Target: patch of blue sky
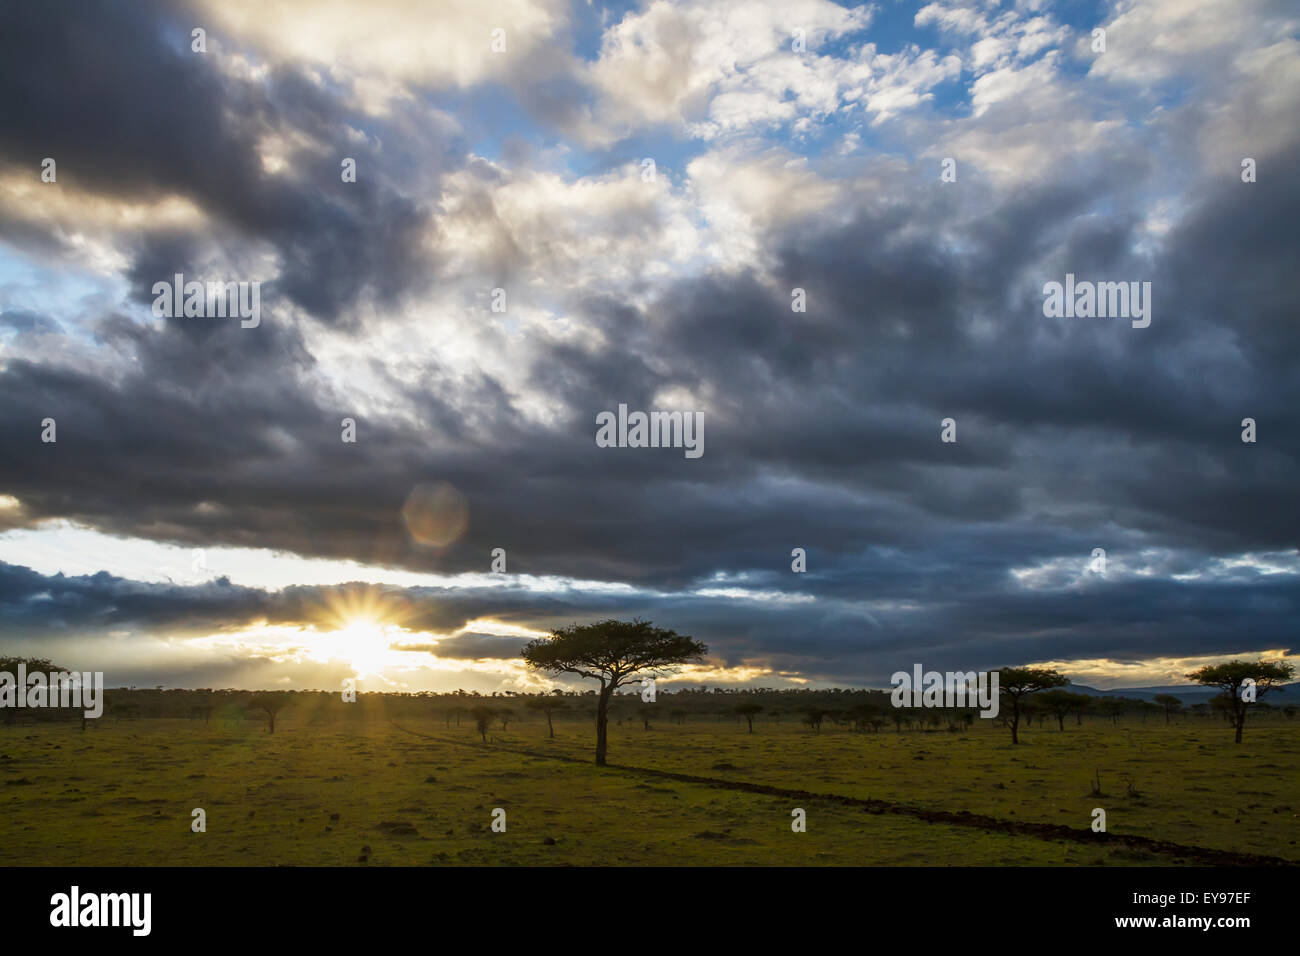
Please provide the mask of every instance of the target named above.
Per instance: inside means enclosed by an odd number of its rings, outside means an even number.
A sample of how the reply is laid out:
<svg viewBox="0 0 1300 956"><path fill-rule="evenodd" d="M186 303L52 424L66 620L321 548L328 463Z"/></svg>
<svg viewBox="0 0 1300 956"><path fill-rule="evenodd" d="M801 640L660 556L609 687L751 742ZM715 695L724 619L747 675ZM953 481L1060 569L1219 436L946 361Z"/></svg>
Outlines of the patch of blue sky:
<svg viewBox="0 0 1300 956"><path fill-rule="evenodd" d="M457 117L462 129L465 147L476 155L494 162L506 162L510 142L525 143L538 150L549 149L565 139L562 131L533 117L507 88L495 83L485 83L454 92L440 91L433 96L433 103L440 109Z"/></svg>
<svg viewBox="0 0 1300 956"><path fill-rule="evenodd" d="M127 290L120 278L49 263L0 247L0 311L25 311L48 317L66 329L77 324L77 318L86 313L93 303L119 308Z"/></svg>
<svg viewBox="0 0 1300 956"><path fill-rule="evenodd" d="M616 168L639 164L646 158L655 159L656 169L670 175L683 172L688 161L706 150L708 145L687 135L683 129L671 126L646 127L605 147L585 147L567 132L559 118L551 123L539 116L511 90L499 84L484 84L454 93L439 93L433 101L441 109L455 114L461 120L465 146L476 155L507 166L524 159L532 169L549 167L568 178L603 175Z"/></svg>
<svg viewBox="0 0 1300 956"><path fill-rule="evenodd" d="M631 164L640 168L645 159L654 159L656 175L666 175L674 184L684 177L686 168L691 160L709 149L710 143L684 135L682 130L668 125L638 131L607 148L585 151L572 157L570 165L579 175L596 175Z"/></svg>
<svg viewBox="0 0 1300 956"><path fill-rule="evenodd" d="M542 158L565 177L598 176L652 157L660 174L680 178L692 159L727 141L693 137L687 128L670 125L644 127L606 147L585 148L566 132L562 112L582 108L583 103L562 102L573 90L558 90L554 113L537 104L538 90L529 91L533 102L523 103L515 92L499 84L486 84L456 93L440 93L436 98L437 105L462 119L466 147L489 160L511 164L513 156L526 156L534 164ZM811 159L839 155L856 142L856 150L910 155L911 145L894 117L878 123L859 103L850 103L796 130L794 122L743 131L741 137L763 141ZM878 53L891 55L932 49L939 57L955 54L967 59L970 45L982 37L945 33L933 25L916 26L915 17L924 4L908 0L885 0L871 4L872 18L867 28L817 42L809 51L819 55L856 60L864 43L872 43ZM1065 55L1057 59L1057 69L1067 78L1084 83L1091 61L1073 56L1073 44L1113 16L1109 3L1096 0L1067 0L1045 6L1040 13L1072 28ZM598 58L603 35L627 15L645 9L645 2L587 3L581 0L572 7L573 53L588 63ZM902 118L929 117L960 118L971 115L970 85L975 77L966 71L927 89L925 102L906 111ZM1123 113L1129 124L1142 123L1153 104L1150 98L1129 99ZM1160 91L1158 105L1169 106L1188 91L1185 85ZM991 18L1017 9L1011 0L985 12ZM1022 19L1038 15L1023 8L1017 12ZM841 4L852 9L862 4Z"/></svg>
<svg viewBox="0 0 1300 956"><path fill-rule="evenodd" d="M872 8L872 15L866 31L848 34L819 46L819 51L828 55L846 56L850 47L856 47L865 42L873 43L878 53L896 54L917 41L917 30L914 24L915 13L921 7L912 0L885 0L869 4L840 4L848 9L858 9L864 6Z"/></svg>
<svg viewBox="0 0 1300 956"><path fill-rule="evenodd" d="M624 19L628 14L640 11L646 4L637 0L614 0L610 2L594 2L590 0L578 0L573 5L573 55L587 61L593 61L598 58L604 32Z"/></svg>

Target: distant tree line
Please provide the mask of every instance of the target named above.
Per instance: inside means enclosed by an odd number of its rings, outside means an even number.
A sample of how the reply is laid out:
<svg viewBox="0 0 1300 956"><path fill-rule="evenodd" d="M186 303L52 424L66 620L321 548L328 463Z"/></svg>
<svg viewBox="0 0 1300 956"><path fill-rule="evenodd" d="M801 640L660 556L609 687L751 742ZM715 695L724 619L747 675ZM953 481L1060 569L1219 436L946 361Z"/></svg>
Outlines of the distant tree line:
<svg viewBox="0 0 1300 956"><path fill-rule="evenodd" d="M599 744L602 708L605 722L650 731L657 725L732 721L751 735L765 724L805 726L813 735L831 731L855 733L969 731L979 718L976 708L895 708L886 690L657 685L653 703L642 700L640 684L625 682L606 691L557 689L544 693L454 691L358 693L354 702L344 701L340 690L258 691L223 689L105 688L103 721L116 722L143 719L175 719L222 727L256 725L274 734L278 721L304 727L339 727L372 720L437 720L447 728L470 724L482 740L515 722L539 725L553 738L556 722L584 721L596 726ZM1098 696L1069 691L1067 679L1050 669L1004 668L1000 672L1001 701L995 724L1009 730L1015 743L1022 727L1040 726L1062 732L1087 720L1161 722L1219 719L1232 728L1239 743L1247 718L1295 719L1298 707L1288 701L1276 706L1259 699L1294 676L1292 666L1284 662L1235 662L1203 668L1186 676L1202 685L1220 688L1220 694L1189 706L1176 696L1162 693L1150 701L1116 695ZM2 708L2 723L81 720L81 708ZM29 671L64 670L49 661L25 658ZM19 658L0 655L0 670L15 673ZM662 631L660 641L690 641Z"/></svg>
<svg viewBox="0 0 1300 956"><path fill-rule="evenodd" d="M563 691L534 694L510 692L478 694L472 692L358 693L356 703L344 703L338 690L256 691L233 689L178 689L106 687L104 720L177 719L212 724L249 721L268 724L267 702L298 724L327 726L372 719L438 719L446 728L475 723L487 711L489 728L500 728L502 719L553 728L557 722L595 721L597 694L593 691ZM643 702L638 693L614 694L609 704L609 721L639 728L700 722L733 723L748 730L765 724L799 724L812 731L833 730L865 733L970 729L979 718L974 708L893 708L888 691L854 689L692 688L674 689L660 685L655 703ZM1218 720L1235 727L1235 709L1223 694L1189 706L1173 695L1157 695L1155 702L1119 696L1093 696L1059 688L1024 697L1020 704L1022 727L1048 726L1059 732L1088 721L1142 720L1169 723L1187 719ZM4 709L4 721L79 720L80 709ZM1249 706L1252 715L1292 719L1300 712L1295 704L1260 701ZM1009 725L1009 705L1004 701L995 725Z"/></svg>

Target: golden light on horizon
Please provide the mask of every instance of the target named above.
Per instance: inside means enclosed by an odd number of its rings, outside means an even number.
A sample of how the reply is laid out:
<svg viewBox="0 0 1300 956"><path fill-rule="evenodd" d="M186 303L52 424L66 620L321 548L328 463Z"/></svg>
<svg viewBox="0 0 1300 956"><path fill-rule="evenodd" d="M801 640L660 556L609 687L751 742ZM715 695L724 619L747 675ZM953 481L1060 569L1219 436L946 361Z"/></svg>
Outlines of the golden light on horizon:
<svg viewBox="0 0 1300 956"><path fill-rule="evenodd" d="M402 661L400 653L389 649L395 636L389 633L389 627L373 620L359 618L348 622L340 629L323 633L313 643L313 656L323 655L323 659L343 659L350 664L358 677L379 674L386 668Z"/></svg>
<svg viewBox="0 0 1300 956"><path fill-rule="evenodd" d="M311 656L318 661L345 660L352 666L358 677L380 674L385 668L409 664L409 655L392 649L392 645L406 632L402 622L409 616L409 604L373 587L345 588L330 596L315 635L311 642Z"/></svg>

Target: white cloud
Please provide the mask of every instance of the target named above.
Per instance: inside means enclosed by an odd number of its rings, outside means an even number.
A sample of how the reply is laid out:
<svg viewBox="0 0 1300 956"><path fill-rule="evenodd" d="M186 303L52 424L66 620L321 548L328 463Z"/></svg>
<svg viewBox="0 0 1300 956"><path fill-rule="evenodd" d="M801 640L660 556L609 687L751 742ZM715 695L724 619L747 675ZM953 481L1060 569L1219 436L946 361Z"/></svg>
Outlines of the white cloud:
<svg viewBox="0 0 1300 956"><path fill-rule="evenodd" d="M990 19L986 13L973 6L942 2L927 4L915 15L914 22L917 27L934 26L946 35L970 42L967 60L968 67L978 75L989 69L1002 69L1025 63L1041 52L1064 41L1069 33L1068 28L1058 25L1047 16L1022 17L1017 10L1007 10ZM1036 5L1022 5L1030 13L1036 12Z"/></svg>
<svg viewBox="0 0 1300 956"><path fill-rule="evenodd" d="M1107 50L1100 54L1082 54L1094 58L1089 74L1093 76L1140 85L1152 85L1178 75L1193 77L1211 72L1212 66L1234 58L1241 50L1254 47L1297 29L1297 17L1272 17L1269 12L1274 6L1265 0L1234 0L1228 4L1219 0L1135 0L1119 3L1111 20L1101 25L1107 30Z"/></svg>
<svg viewBox="0 0 1300 956"><path fill-rule="evenodd" d="M433 4L419 0L369 0L360 6L351 0L202 0L202 14L208 18L210 43L221 40L222 32L286 58L330 69L333 74L359 79L354 92L360 106L384 113L391 98L403 96L402 83L466 87L494 77L506 77L528 63L535 69L544 50L556 61L564 59L558 45L567 23L567 5L559 0L440 0ZM496 54L491 47L493 29L505 30L506 52Z"/></svg>
<svg viewBox="0 0 1300 956"><path fill-rule="evenodd" d="M861 70L863 66L818 53L822 43L863 30L871 18L869 8L846 9L826 0L692 3L656 0L639 13L630 14L605 32L599 57L588 71L588 80L600 96L596 117L612 139L643 126L660 124L689 125L694 135L707 138L734 130L789 121L797 113L825 114L835 109L847 78L844 70ZM807 51L792 51L794 29L804 30Z"/></svg>
<svg viewBox="0 0 1300 956"><path fill-rule="evenodd" d="M691 162L687 170L692 191L701 215L709 227L710 246L725 266L735 268L762 264L766 254L766 238L773 230L796 221L818 216L835 207L846 196L844 187L819 177L806 160L780 150L772 150L757 156L746 155L741 148L727 148L702 155Z"/></svg>

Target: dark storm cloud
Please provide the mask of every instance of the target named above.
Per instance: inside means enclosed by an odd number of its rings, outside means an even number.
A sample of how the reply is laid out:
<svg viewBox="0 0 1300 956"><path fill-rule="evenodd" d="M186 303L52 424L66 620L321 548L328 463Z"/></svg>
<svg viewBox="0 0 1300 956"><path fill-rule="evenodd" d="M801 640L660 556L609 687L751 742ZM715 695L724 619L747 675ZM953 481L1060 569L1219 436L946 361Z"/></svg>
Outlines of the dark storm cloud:
<svg viewBox="0 0 1300 956"><path fill-rule="evenodd" d="M338 444L336 411L319 407L294 376L312 362L298 335L271 327L249 337L233 326L169 322L159 335L105 322L106 333L131 337L142 358L139 374L113 384L69 371L13 362L4 375L17 401L1 414L7 485L33 515L69 515L111 530L205 545L240 544L446 570L482 570L492 547L507 546L512 570L683 584L719 569L748 570L763 587L797 588L828 600L905 599L935 605L920 615L862 615L724 604L715 622L699 604L644 601L635 609L657 619L688 607L700 614L680 626L743 635L772 660L811 671L825 652L827 671L885 651L882 640L918 651L955 631L1023 657L1058 657L1068 627L1119 634L1119 611L1099 597L1085 608L1071 595L1017 595L1008 584L1007 569L1104 545L1114 554L1160 543L1200 553L1288 547L1295 515L1282 507L1295 473L1292 440L1275 392L1295 389L1290 372L1247 382L1233 399L1210 390L1178 362L1220 362L1197 344L1226 330L1175 290L1149 330L1157 355L1136 335L1121 349L1105 337L1130 330L1081 325L1058 327L1032 352L1043 319L1032 299L984 346L962 333L963 307L989 307L958 282L929 307L925 334L871 338L850 294L811 320L781 312L783 302L752 276L724 284L696 281L665 296L667 327L656 330L626 309L609 308L607 329L624 347L608 352L558 349L536 365L536 378L574 410L567 432L524 432L497 383L482 381L475 406L493 425L487 443L465 432L463 407L476 396L422 397L430 421L445 423L453 452L433 451L423 436L366 420L361 450ZM621 401L647 408L657 387L706 381L719 390L722 414L708 418L705 458L688 464L673 453L609 452L592 446L593 412ZM452 480L468 495L472 517L466 541L444 553L425 554L408 540L397 513L412 483L434 477ZM1107 653L1187 651L1188 632L1170 636L1157 617L1124 624L1134 643L1111 642ZM870 250L889 236L885 223L863 219L821 243ZM815 255L799 268L814 293L856 284L848 264L840 274ZM1243 408L1278 430L1277 439L1251 447L1237 438ZM33 423L49 413L63 422L59 446L39 446ZM1278 635L1273 625L1243 633L1224 622L1203 644ZM640 358L654 348L684 371L668 384ZM814 574L798 580L787 570L791 546L808 547ZM497 593L471 602L474 614L510 613L514 603ZM872 288L892 302L887 284L907 282L908 264L898 261ZM1035 523L1022 498L1037 489L1056 512ZM938 420L950 413L960 420L957 446L938 443ZM1176 244L1164 270L1178 276L1199 260ZM454 602L428 626L461 626L465 619ZM521 623L549 620L537 602L526 602ZM804 321L816 322L817 349L801 341ZM1099 649L1093 638L1070 644L1072 654ZM1295 199L1281 194L1270 206L1284 215ZM1170 412L1189 407L1199 427ZM1279 349L1287 349L1290 330L1278 329ZM637 601L606 604L621 614Z"/></svg>
<svg viewBox="0 0 1300 956"><path fill-rule="evenodd" d="M526 638L505 637L489 634L468 633L445 639L434 645L396 645L395 649L413 652L431 652L443 659L477 660L488 659L506 660L519 658L521 649L527 642Z"/></svg>
<svg viewBox="0 0 1300 956"><path fill-rule="evenodd" d="M542 628L597 616L642 616L706 640L725 664L759 663L825 680L876 682L913 661L983 667L1035 659L1211 654L1288 646L1298 598L1295 574L1225 581L1116 580L1078 588L1022 588L1009 572L1066 556L1083 565L1097 546L1140 567L1144 550L1167 548L1180 571L1194 571L1215 556L1295 548L1300 529L1294 494L1300 439L1293 417L1300 395L1294 265L1300 258L1300 183L1283 174L1246 187L1231 176L1195 182L1183 197L1192 211L1148 252L1142 250L1140 182L1155 166L1131 154L1027 188L974 195L900 183L896 194L767 236L774 269L666 282L646 309L586 292L570 304L603 338L543 342L517 380L563 409L556 427L528 426L509 383L434 362L418 386L397 382L359 335L356 358L411 403L423 425L359 416L357 446L339 442L339 419L353 413L321 388L305 330L282 319L286 300L327 322L358 330L357 303L418 295L439 277L421 249L430 214L368 142L346 148L363 162L358 184L339 184L339 148L295 151L292 175L271 176L262 168L257 143L271 133L342 145L351 118L334 91L285 66L257 86L230 77L187 49L187 30L169 7L105 4L71 20L16 6L0 39L0 85L11 108L0 128L0 159L33 168L45 154L59 158L60 181L111 198L187 196L212 219L216 234L150 228L125 237L130 285L142 303L154 281L208 269L214 242L234 261L261 242L279 258L281 273L263 287L263 325L174 319L143 327L121 315L98 315L93 334L135 360L112 375L50 361L11 359L0 371L0 492L22 500L22 522L68 517L110 532L207 547L236 544L425 570L486 571L492 548L507 548L510 571L634 582L665 594L538 593L520 589L384 589L412 629L453 630L482 615ZM262 620L301 624L327 606L331 589L291 588L274 594L218 582L196 587L145 585L111 577L49 578L8 566L0 577L3 620L20 635L127 627L200 633ZM710 395L703 459L688 461L676 450L607 450L594 446L595 414L621 403L644 410L672 386ZM1070 271L1082 279L1152 280L1155 317L1144 331L1120 321L1044 319L1040 287ZM467 495L471 518L463 541L440 551L413 543L399 514L412 486L445 479ZM743 586L813 595L817 603L742 601L691 595L717 572L745 575ZM389 149L419 151L426 175L462 164L455 144L413 142L391 126ZM569 123L562 79L534 91L538 115ZM505 228L493 269L504 277L526 273L523 250ZM0 322L20 334L57 331L55 318L6 310ZM510 642L469 635L439 648L469 658ZM1292 170L1300 153L1294 140L1260 168ZM790 572L790 548L808 548L809 574ZM1239 422L1257 419L1261 442L1242 445ZM41 444L39 422L57 419L59 443ZM809 312L791 313L789 291L807 289ZM944 417L958 420L958 443L938 441ZM471 209L482 220L497 215L486 195Z"/></svg>
<svg viewBox="0 0 1300 956"><path fill-rule="evenodd" d="M185 196L211 217L218 230L217 240L234 254L242 244L264 240L278 252L282 272L262 292L269 297L282 296L323 321L353 326L351 310L367 293L383 304L420 291L428 265L419 249L428 217L418 204L377 180L383 167L372 144L348 138L350 116L331 95L292 69L278 67L264 87L222 75L214 64L216 55L190 51L190 18L169 4L104 2L79 8L75 17L56 15L36 4L9 4L0 38L0 89L5 93L6 121L0 125L0 160L36 169L44 156L56 158L61 184L119 200ZM199 235L145 232L137 241L129 274L137 301L152 302L152 283L203 270ZM328 144L292 152L292 175L272 176L263 169L261 139L282 132ZM448 144L431 144L422 157L425 176L457 162ZM341 183L339 163L344 155L357 159L361 171L355 183Z"/></svg>
<svg viewBox="0 0 1300 956"><path fill-rule="evenodd" d="M57 334L60 330L60 325L48 316L28 310L16 309L0 311L0 326L16 332L31 334Z"/></svg>
<svg viewBox="0 0 1300 956"><path fill-rule="evenodd" d="M614 615L647 617L706 642L713 664L768 667L816 681L884 685L890 673L919 661L939 667L990 668L1027 660L1108 658L1133 663L1166 649L1179 655L1251 653L1265 646L1295 651L1293 623L1300 608L1300 590L1293 581L1235 580L1195 585L1159 580L1137 580L1050 592L1004 589L982 602L935 600L911 610L871 610L834 599L796 605L686 593L670 595L602 595L579 591L540 593L517 587L406 588L366 585L291 587L275 593L233 585L223 578L194 585L140 583L104 573L85 576L45 575L0 562L0 621L7 636L6 652L22 652L28 643L53 654L62 639L133 631L185 638L259 623L328 628L337 608L361 600L411 631L454 631L483 616L543 629ZM460 660L515 659L525 639L470 632L432 644L398 641L393 648ZM1176 647L1167 647L1170 620L1180 620ZM1239 628L1243 607L1250 608L1250 631Z"/></svg>
<svg viewBox="0 0 1300 956"><path fill-rule="evenodd" d="M919 245L878 273L865 294L850 260L828 249L860 249L866 257L890 239L891 213L818 238L798 262L785 262L784 282L801 279L825 305L809 319L795 314L757 278L701 280L671 289L661 303L667 323L657 328L626 308L592 302L617 347L610 352L558 347L534 366L534 379L573 409L568 429L536 435L523 430L497 382L445 401L431 388L420 401L453 445L450 453L385 422L362 421L365 441L357 450L337 443L337 411L319 407L294 374L312 361L298 335L271 326L250 337L234 326L170 321L159 335L105 322L105 333L131 337L141 357L140 373L113 385L72 371L13 362L4 375L16 400L2 415L7 485L33 515L73 516L108 529L201 544L243 544L449 570L482 570L491 547L507 545L513 570L682 584L718 569L747 569L789 588L789 548L809 547L815 572L797 586L824 597L951 601L969 634L977 606L1006 606L1008 628L1032 632L1005 595L1007 568L1106 545L1114 552L1141 543L1241 551L1290 545L1294 513L1280 509L1294 472L1294 446L1277 395L1295 391L1289 370L1251 381L1248 368L1231 369L1242 389L1229 399L1190 373L1217 359L1203 339L1231 332L1178 291L1177 281L1201 260L1174 240L1150 336L1096 323L1044 329L1036 299L1022 300L987 344L964 333L968 311L993 307L977 288L1007 289L1020 262L991 250L982 259L1007 273L967 284L939 278L962 270ZM705 458L689 464L673 454L599 451L591 441L594 411L623 402L647 408L656 388L704 382L717 388L721 415L708 417ZM397 513L412 484L435 476L455 482L470 498L468 539L446 553L429 555L410 545ZM888 334L914 304L901 289L912 275L935 285L916 330ZM1252 448L1237 440L1243 408L1278 430L1277 438ZM1033 489L1064 505L1035 527L1022 498ZM63 422L60 445L40 447L32 423L49 413ZM464 430L467 403L490 422L485 442ZM845 656L863 622L851 619L831 634ZM937 442L939 417L959 418L958 445ZM1282 218L1294 207L1294 191L1276 187L1269 208ZM680 371L669 382L651 372L642 356L655 354ZM1280 295L1280 270L1260 273L1265 297ZM1052 228L1052 205L1040 196L1040 229ZM1072 270L1091 275L1092 263L1082 254ZM1283 325L1276 332L1283 353L1293 333ZM1253 326L1255 351L1272 327ZM1281 224L1255 218L1256 230L1281 229ZM1199 426L1170 412L1189 407Z"/></svg>
<svg viewBox="0 0 1300 956"><path fill-rule="evenodd" d="M224 579L200 586L182 587L129 581L103 572L87 576L41 575L26 568L0 563L0 619L11 638L44 638L125 627L175 628L183 624L191 634L218 629L260 613L259 592L232 586Z"/></svg>

